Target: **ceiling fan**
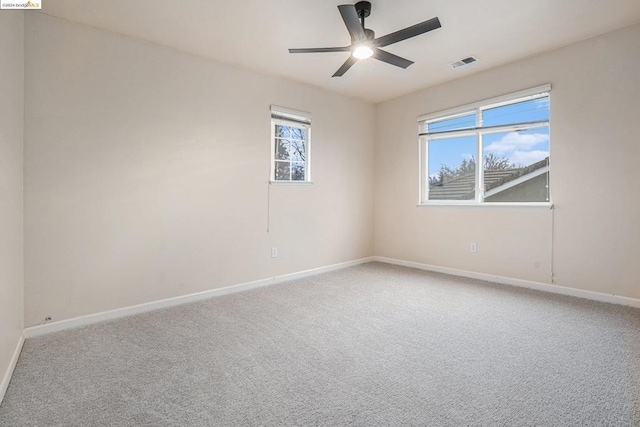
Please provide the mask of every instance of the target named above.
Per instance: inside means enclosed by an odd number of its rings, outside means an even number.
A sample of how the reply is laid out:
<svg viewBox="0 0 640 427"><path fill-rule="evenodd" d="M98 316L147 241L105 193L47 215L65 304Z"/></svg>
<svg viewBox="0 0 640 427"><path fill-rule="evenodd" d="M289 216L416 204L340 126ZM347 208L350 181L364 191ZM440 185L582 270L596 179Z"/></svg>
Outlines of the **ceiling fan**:
<svg viewBox="0 0 640 427"><path fill-rule="evenodd" d="M351 56L346 61L331 77L340 77L360 59L372 57L379 60L405 69L414 62L380 49L381 48L442 27L437 17L375 39L374 30L365 28L365 18L371 14L371 3L367 1L360 1L353 5L339 5L338 8L349 33L351 37L351 45L343 47L311 48L303 48L289 49L289 53L315 53L338 52L351 52Z"/></svg>

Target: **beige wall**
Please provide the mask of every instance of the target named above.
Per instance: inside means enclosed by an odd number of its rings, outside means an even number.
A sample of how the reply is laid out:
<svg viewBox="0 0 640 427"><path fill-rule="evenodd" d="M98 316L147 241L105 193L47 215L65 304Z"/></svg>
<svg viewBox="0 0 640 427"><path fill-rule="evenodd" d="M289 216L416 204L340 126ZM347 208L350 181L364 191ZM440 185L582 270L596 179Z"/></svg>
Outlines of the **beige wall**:
<svg viewBox="0 0 640 427"><path fill-rule="evenodd" d="M558 285L631 297L640 298L640 200L638 186L640 179L640 137L635 125L640 115L640 24L602 36L377 105L377 121L375 198L375 251L377 255L515 278L549 282L553 258L554 282ZM552 83L551 117L551 193L556 207L552 250L552 211L538 208L470 207L415 207L418 197L417 116L540 85ZM470 242L478 242L478 254L470 254Z"/></svg>
<svg viewBox="0 0 640 427"><path fill-rule="evenodd" d="M25 22L25 115L30 118L25 130L25 324L30 327L49 315L58 320L360 258L373 254L434 265L550 283L552 267L558 285L640 298L640 224L637 218L640 207L634 184L640 181L640 142L631 125L640 115L640 25L448 83L375 106L277 78L261 75L33 12ZM452 207L418 207L417 116L535 86L552 83L552 196L556 208ZM313 113L312 165L314 186L271 186L269 203L269 108L270 103ZM280 259L269 257L272 245L280 248ZM478 242L478 254L470 254L469 243Z"/></svg>
<svg viewBox="0 0 640 427"><path fill-rule="evenodd" d="M27 15L25 26L25 115L30 119L25 131L25 322L28 327L41 322L47 314L58 320L366 257L373 254L372 227L374 107L369 104L277 78L260 75L158 46L35 13ZM270 155L270 103L313 113L312 170L313 186L271 186L270 206L267 199ZM278 246L281 257L272 260L270 247Z"/></svg>
<svg viewBox="0 0 640 427"><path fill-rule="evenodd" d="M23 11L3 11L0 15L0 202L0 380L2 380L23 329L23 137Z"/></svg>

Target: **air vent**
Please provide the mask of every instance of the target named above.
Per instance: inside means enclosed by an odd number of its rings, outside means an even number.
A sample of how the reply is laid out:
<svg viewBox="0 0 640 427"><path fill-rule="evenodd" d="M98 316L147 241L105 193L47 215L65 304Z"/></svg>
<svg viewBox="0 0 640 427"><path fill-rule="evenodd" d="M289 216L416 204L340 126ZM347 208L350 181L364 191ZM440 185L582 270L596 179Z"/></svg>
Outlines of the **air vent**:
<svg viewBox="0 0 640 427"><path fill-rule="evenodd" d="M449 65L454 69L460 68L471 64L478 61L478 58L474 56L471 56L451 63Z"/></svg>

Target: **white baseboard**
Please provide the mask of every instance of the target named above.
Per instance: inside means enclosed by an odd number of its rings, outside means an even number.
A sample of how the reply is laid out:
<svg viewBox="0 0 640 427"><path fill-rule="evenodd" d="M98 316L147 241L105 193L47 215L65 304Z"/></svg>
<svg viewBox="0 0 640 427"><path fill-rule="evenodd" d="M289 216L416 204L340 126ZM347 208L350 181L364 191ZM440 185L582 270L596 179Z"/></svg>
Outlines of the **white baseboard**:
<svg viewBox="0 0 640 427"><path fill-rule="evenodd" d="M9 364L0 384L0 404L2 401L8 388L11 379L19 358L25 339L24 334L21 334L19 339L15 350L10 360Z"/></svg>
<svg viewBox="0 0 640 427"><path fill-rule="evenodd" d="M631 298L617 295L566 287L545 283L512 278L462 270L446 267L442 267L421 263L390 258L378 256L374 256L372 260L380 262L435 272L476 279L513 286L531 289L545 292L582 298L597 301L633 307L640 308L640 299Z"/></svg>
<svg viewBox="0 0 640 427"><path fill-rule="evenodd" d="M259 280L201 292L146 303L78 317L26 328L21 340L60 331L155 310L253 289L328 272L374 261L458 276L482 280L513 286L610 303L640 308L640 299L571 288L550 284L468 271L378 256L373 256L360 259Z"/></svg>
<svg viewBox="0 0 640 427"><path fill-rule="evenodd" d="M202 300L267 286L283 282L307 277L373 261L375 257L367 257L355 260L307 270L229 286L225 287L146 303L68 319L26 328L24 332L24 338L30 338L108 320L120 318L132 315Z"/></svg>

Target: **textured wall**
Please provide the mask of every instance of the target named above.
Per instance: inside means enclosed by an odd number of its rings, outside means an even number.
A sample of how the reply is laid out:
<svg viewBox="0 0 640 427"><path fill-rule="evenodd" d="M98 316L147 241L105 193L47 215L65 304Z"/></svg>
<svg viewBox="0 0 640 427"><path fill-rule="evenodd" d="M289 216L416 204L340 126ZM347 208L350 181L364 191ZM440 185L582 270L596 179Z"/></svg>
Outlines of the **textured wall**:
<svg viewBox="0 0 640 427"><path fill-rule="evenodd" d="M361 258L373 255L372 225L374 106L279 78L264 76L148 43L40 14L29 14L25 23L26 115L31 118L25 131L25 276L26 326L34 325L48 315L58 320ZM313 186L271 186L268 204L270 153L270 103L313 113L312 168ZM281 257L272 260L270 247L278 246Z"/></svg>
<svg viewBox="0 0 640 427"><path fill-rule="evenodd" d="M549 282L552 267L557 285L631 297L640 298L640 222L638 218L640 207L637 185L640 180L640 142L635 124L640 116L640 24L505 66L480 73L378 105L377 118L375 205L375 253L382 256L522 279ZM556 208L552 249L552 211L543 208L467 207L416 207L418 196L418 150L416 118L421 115L537 86L551 82L551 195ZM470 254L470 242L478 242L478 254Z"/></svg>

